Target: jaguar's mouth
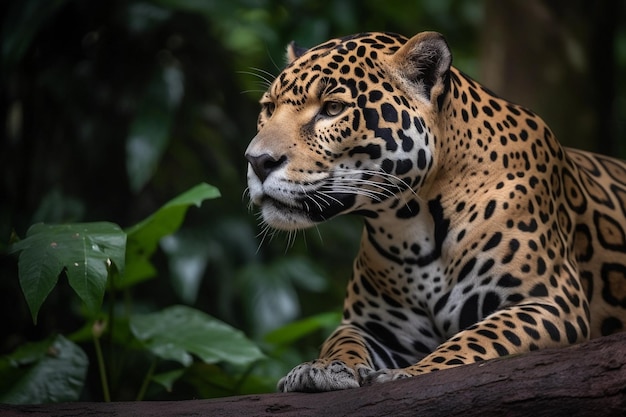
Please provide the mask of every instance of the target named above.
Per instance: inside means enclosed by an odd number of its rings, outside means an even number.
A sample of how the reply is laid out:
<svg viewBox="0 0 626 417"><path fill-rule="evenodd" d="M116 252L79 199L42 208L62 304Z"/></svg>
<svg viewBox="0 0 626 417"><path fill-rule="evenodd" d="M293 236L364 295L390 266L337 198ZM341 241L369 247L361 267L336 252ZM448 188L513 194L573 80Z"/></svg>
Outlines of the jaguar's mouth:
<svg viewBox="0 0 626 417"><path fill-rule="evenodd" d="M260 204L263 220L272 227L289 230L306 228L325 221L342 213L347 211L353 206L355 198L353 194L336 193L331 196L328 194L323 194L309 193L300 198L287 202L278 199L266 194L261 199Z"/></svg>
<svg viewBox="0 0 626 417"><path fill-rule="evenodd" d="M287 203L272 197L268 195L264 195L261 199L259 204L264 222L275 229L288 230L296 230L310 227L315 224L310 218L304 206L294 201L293 203Z"/></svg>
<svg viewBox="0 0 626 417"><path fill-rule="evenodd" d="M277 210L282 211L287 213L292 212L300 212L305 213L306 211L296 200L290 203L282 201L278 199L268 195L264 195L261 200L259 205L262 207L268 206L268 205Z"/></svg>

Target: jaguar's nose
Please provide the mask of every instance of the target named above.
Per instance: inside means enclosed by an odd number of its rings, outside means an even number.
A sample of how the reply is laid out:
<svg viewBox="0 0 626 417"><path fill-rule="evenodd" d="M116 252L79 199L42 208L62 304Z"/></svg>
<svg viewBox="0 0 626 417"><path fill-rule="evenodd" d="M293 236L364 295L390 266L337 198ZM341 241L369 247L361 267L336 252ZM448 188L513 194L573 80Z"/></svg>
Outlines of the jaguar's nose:
<svg viewBox="0 0 626 417"><path fill-rule="evenodd" d="M277 169L287 161L287 157L283 155L278 158L269 154L265 153L257 156L256 155L246 154L246 158L249 162L253 170L261 182L264 182L269 175L275 170Z"/></svg>

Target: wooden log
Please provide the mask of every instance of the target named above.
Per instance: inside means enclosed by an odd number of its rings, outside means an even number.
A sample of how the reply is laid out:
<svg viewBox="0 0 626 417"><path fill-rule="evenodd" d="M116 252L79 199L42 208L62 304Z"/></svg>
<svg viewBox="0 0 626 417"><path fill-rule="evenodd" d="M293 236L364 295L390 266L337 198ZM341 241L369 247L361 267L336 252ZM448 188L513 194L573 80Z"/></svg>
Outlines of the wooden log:
<svg viewBox="0 0 626 417"><path fill-rule="evenodd" d="M73 403L38 405L0 405L0 415L9 417L66 416L89 416L93 415L146 417L195 416L327 416L436 416L626 416L626 332L561 349L545 350L464 366L389 383L342 391L313 394L300 393L251 395L204 400L145 402L89 403Z"/></svg>

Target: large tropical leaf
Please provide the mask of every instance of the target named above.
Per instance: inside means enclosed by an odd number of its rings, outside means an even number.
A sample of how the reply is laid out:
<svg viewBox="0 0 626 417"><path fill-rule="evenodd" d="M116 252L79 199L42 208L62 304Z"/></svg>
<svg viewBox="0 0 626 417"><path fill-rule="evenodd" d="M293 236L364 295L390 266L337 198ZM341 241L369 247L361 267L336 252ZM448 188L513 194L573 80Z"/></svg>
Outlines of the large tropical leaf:
<svg viewBox="0 0 626 417"><path fill-rule="evenodd" d="M59 335L39 342L23 345L10 355L0 358L0 403L21 404L47 403L77 401L83 388L88 366L88 359L81 347Z"/></svg>
<svg viewBox="0 0 626 417"><path fill-rule="evenodd" d="M26 238L11 246L11 252L20 252L18 264L20 284L30 310L34 322L36 322L38 312L45 299L57 283L59 275L65 271L70 285L90 311L96 311L100 308L105 290L110 266L114 264L119 272L123 274L125 266L126 235L116 224L105 222L79 223L60 225L35 224L27 232Z"/></svg>
<svg viewBox="0 0 626 417"><path fill-rule="evenodd" d="M113 283L116 288L126 287L154 276L156 272L149 260L162 238L175 232L181 225L188 208L192 205L200 206L204 200L220 197L219 189L205 183L201 183L171 200L150 216L134 226L126 229L128 235L127 254L128 269L123 280Z"/></svg>
<svg viewBox="0 0 626 417"><path fill-rule="evenodd" d="M278 345L287 345L295 343L299 339L318 330L322 330L331 329L337 326L341 320L341 312L329 312L322 313L292 322L273 331L265 335L264 340L270 343Z"/></svg>
<svg viewBox="0 0 626 417"><path fill-rule="evenodd" d="M222 362L238 365L247 365L264 357L258 347L244 336L242 332L198 310L185 306L178 306L170 307L158 312L131 317L130 324L131 330L135 337L142 342L155 355L163 359L176 361L187 367L192 364L194 355L206 363L212 364Z"/></svg>

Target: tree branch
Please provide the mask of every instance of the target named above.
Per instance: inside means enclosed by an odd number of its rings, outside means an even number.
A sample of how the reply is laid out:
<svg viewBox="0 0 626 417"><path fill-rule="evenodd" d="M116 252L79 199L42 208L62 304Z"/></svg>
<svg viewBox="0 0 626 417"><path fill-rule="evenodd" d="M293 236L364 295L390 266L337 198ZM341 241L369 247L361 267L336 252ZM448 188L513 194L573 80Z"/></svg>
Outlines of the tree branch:
<svg viewBox="0 0 626 417"><path fill-rule="evenodd" d="M373 415L414 416L548 416L560 415L575 416L601 416L626 415L626 332L561 349L546 350L464 366L398 381L350 390L316 394L297 393L253 395L207 400L151 402L89 403L73 403L42 405L0 405L0 416L59 416L63 415L152 416L268 416L279 415L283 417Z"/></svg>

